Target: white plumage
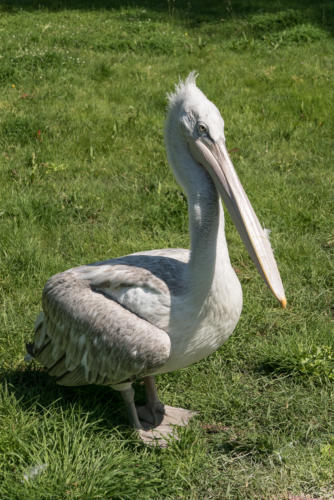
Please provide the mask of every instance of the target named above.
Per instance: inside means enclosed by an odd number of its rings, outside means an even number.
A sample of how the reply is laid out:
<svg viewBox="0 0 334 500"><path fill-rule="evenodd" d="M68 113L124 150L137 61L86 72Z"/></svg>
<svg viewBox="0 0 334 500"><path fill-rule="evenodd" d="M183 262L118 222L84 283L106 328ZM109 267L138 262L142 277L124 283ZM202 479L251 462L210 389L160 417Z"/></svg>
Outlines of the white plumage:
<svg viewBox="0 0 334 500"><path fill-rule="evenodd" d="M169 97L169 110L166 123L165 136L168 158L178 181L186 192L188 203L191 246L190 251L183 249L152 250L90 265L74 268L54 276L47 282L43 294L43 310L36 322L34 343L28 346L28 352L47 367L60 385L108 384L121 392L127 405L130 420L145 441L152 441L158 431L165 435L171 432L170 424L185 424L193 414L184 410L165 407L158 399L152 375L183 368L205 357L220 347L233 332L242 310L242 294L240 284L230 262L224 231L224 215L220 199L222 197L253 260L268 285L284 307L286 302L283 288L268 238L260 225L230 161L225 147L224 122L218 110L196 86L194 72L185 81L180 83ZM140 377L145 379L148 402L145 408L138 409L134 405L132 382ZM155 431L146 430L153 427Z"/></svg>

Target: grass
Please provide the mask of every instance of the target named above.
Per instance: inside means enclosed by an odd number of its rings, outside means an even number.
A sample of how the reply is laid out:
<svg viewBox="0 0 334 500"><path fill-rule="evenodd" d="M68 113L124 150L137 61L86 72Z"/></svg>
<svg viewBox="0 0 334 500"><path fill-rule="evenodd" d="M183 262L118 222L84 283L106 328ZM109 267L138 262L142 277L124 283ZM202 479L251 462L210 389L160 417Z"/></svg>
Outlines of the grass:
<svg viewBox="0 0 334 500"><path fill-rule="evenodd" d="M1 385L0 426L0 497L11 499L135 499L217 499L287 499L295 496L328 499L334 498L333 377L334 350L333 267L334 239L333 227L334 43L334 10L331 2L264 1L188 2L123 2L59 0L9 0L0 4L0 111L0 268L1 320L0 367ZM41 289L49 276L70 267L143 249L188 246L186 203L167 166L163 143L163 123L166 105L165 95L179 78L195 68L200 74L198 85L221 110L225 120L227 143L234 163L261 220L272 229L272 240L289 301L287 311L280 310L257 274L228 218L227 229L230 253L244 289L244 309L238 328L230 340L209 358L183 371L160 376L157 383L164 402L200 410L200 417L166 451L144 448L127 427L124 408L117 393L102 387L58 388L39 366L23 364L24 343L31 339L33 322L40 308Z"/></svg>

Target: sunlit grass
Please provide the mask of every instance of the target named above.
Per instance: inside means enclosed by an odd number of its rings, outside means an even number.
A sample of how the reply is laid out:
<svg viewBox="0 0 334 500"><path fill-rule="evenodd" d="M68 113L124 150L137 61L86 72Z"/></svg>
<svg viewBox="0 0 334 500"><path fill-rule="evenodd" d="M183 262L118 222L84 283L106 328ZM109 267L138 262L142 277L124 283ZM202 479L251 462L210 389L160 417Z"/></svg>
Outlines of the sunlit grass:
<svg viewBox="0 0 334 500"><path fill-rule="evenodd" d="M0 5L0 200L1 388L0 421L0 498L76 498L80 499L131 498L246 498L281 499L296 495L332 499L334 487L333 395L334 183L333 152L334 118L333 8L331 4L287 2L218 2L206 7L202 2L188 2L187 8L174 2L108 7L107 2L49 1L48 9L40 8L41 1L16 0ZM199 71L198 85L220 109L225 120L228 150L262 223L272 230L271 237L287 293L288 309L281 311L255 271L229 219L226 225L230 254L244 289L244 311L237 330L227 344L209 358L185 370L161 376L157 381L163 402L200 410L200 415L167 451L143 448L127 426L124 408L119 395L106 388L58 388L39 366L23 364L25 342L31 339L33 322L40 308L41 289L49 276L70 267L144 249L188 246L186 203L168 168L163 145L163 125L167 92L193 69Z"/></svg>

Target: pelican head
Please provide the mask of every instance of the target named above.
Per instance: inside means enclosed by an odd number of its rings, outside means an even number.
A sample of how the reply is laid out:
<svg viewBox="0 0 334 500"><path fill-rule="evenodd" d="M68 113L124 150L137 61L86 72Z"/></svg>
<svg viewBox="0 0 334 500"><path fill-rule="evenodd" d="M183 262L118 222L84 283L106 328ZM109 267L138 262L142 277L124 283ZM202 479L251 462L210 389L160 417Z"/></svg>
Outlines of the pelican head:
<svg viewBox="0 0 334 500"><path fill-rule="evenodd" d="M225 143L224 128L224 121L215 105L210 101L206 97L196 85L196 75L193 71L185 81L178 84L174 93L169 96L169 110L166 122L165 136L167 147L167 153L177 179L190 197L196 190L196 184L198 190L203 190L208 183L207 178L209 176L226 207L258 271L274 295L285 309L286 305L286 300L283 286L268 236L262 227L242 186L228 154ZM175 123L179 127L175 131Z"/></svg>

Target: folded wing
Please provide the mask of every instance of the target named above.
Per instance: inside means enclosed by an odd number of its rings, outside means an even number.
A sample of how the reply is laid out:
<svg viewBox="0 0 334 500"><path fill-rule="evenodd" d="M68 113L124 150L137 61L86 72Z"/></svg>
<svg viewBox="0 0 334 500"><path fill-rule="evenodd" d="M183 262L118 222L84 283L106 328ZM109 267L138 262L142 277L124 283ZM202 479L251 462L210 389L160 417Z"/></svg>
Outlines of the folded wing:
<svg viewBox="0 0 334 500"><path fill-rule="evenodd" d="M46 283L43 293L43 311L36 322L34 343L30 347L30 353L45 366L61 385L79 385L92 384L115 385L129 381L152 372L166 362L170 353L170 339L166 332L117 302L117 289L122 290L134 287L138 289L150 287L153 294L165 295L161 283L152 283L146 275L142 277L143 283L134 281L130 271L124 284L124 269L120 269L118 273L96 268L87 269L86 273L72 270L55 275ZM89 276L88 271L95 274Z"/></svg>

